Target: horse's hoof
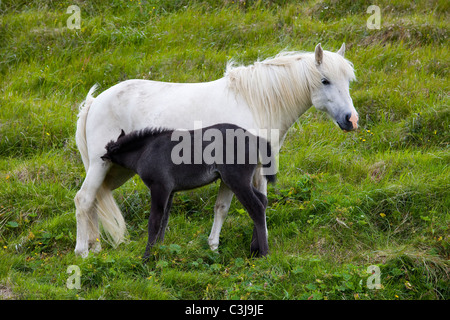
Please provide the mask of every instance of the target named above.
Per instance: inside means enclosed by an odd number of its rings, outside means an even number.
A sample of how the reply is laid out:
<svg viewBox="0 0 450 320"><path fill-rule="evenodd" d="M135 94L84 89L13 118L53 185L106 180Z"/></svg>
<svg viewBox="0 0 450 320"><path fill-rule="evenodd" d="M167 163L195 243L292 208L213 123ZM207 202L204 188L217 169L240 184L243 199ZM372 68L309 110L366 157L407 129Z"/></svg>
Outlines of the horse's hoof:
<svg viewBox="0 0 450 320"><path fill-rule="evenodd" d="M85 249L79 249L75 248L74 252L76 253L74 254L81 256L83 258L87 258L89 253L88 249L87 248Z"/></svg>
<svg viewBox="0 0 450 320"><path fill-rule="evenodd" d="M91 243L90 248L91 246L91 252L96 253L100 252L101 250L101 244L97 239L96 241Z"/></svg>
<svg viewBox="0 0 450 320"><path fill-rule="evenodd" d="M210 244L210 249L214 252L218 252L218 244Z"/></svg>

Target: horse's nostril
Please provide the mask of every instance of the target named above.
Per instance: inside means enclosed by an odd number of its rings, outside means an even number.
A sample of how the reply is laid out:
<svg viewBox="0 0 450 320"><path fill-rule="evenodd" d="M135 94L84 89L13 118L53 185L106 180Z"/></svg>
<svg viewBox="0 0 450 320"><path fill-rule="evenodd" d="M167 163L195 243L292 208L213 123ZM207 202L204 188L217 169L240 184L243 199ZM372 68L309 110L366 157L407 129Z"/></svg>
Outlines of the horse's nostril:
<svg viewBox="0 0 450 320"><path fill-rule="evenodd" d="M357 125L358 119L358 115L355 113L347 113L343 118L341 121L342 121L342 124L341 129L344 129L349 131L354 130L358 128L358 123Z"/></svg>
<svg viewBox="0 0 450 320"><path fill-rule="evenodd" d="M350 122L351 117L352 115L351 114L347 114L345 117L346 122Z"/></svg>

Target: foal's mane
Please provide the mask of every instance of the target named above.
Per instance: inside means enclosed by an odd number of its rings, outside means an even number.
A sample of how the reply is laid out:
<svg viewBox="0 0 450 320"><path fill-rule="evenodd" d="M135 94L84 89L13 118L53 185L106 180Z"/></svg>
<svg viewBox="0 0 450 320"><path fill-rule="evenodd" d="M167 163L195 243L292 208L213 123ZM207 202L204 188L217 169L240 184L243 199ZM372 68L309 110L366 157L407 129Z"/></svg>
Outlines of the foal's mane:
<svg viewBox="0 0 450 320"><path fill-rule="evenodd" d="M324 58L319 71L315 63L314 53L310 53L293 51L294 52L282 52L275 56L248 66L237 66L233 60L228 62L225 74L229 87L239 94L243 96L262 128L272 128L273 123L289 126L298 118L299 114L311 106L310 95L311 88L321 86L321 79L325 76L331 78L345 76L349 81L355 78L352 64L340 55L329 51L324 51Z"/></svg>
<svg viewBox="0 0 450 320"><path fill-rule="evenodd" d="M136 130L131 132L126 135L122 129L122 133L116 141L112 140L106 146L107 153L116 153L120 151L123 151L140 147L149 138L165 133L169 133L174 131L166 128L158 128L148 127L150 128L145 128L141 130Z"/></svg>

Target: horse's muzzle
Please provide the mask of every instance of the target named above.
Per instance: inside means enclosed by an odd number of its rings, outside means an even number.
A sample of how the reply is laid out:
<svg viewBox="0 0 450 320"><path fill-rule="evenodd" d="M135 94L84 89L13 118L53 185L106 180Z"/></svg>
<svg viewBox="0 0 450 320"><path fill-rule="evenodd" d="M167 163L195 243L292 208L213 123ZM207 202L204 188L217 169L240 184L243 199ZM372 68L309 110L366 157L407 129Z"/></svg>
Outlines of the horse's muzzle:
<svg viewBox="0 0 450 320"><path fill-rule="evenodd" d="M337 123L341 129L345 132L356 130L358 127L358 115L356 112L352 112L345 115L341 121L337 121Z"/></svg>

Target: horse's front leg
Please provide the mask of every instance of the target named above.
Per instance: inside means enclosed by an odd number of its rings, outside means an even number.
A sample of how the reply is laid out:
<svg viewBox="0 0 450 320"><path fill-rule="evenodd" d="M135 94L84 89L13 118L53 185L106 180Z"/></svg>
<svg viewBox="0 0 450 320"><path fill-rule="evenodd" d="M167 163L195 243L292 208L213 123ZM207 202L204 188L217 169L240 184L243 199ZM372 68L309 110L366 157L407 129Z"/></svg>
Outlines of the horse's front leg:
<svg viewBox="0 0 450 320"><path fill-rule="evenodd" d="M258 166L253 177L253 183L256 189L264 195L267 196L267 180L262 174L262 167L260 166Z"/></svg>
<svg viewBox="0 0 450 320"><path fill-rule="evenodd" d="M210 245L211 250L216 251L218 248L221 229L228 212L233 197L233 193L226 185L226 184L221 181L218 194L215 205L214 210L214 220L210 235L208 239L209 247Z"/></svg>
<svg viewBox="0 0 450 320"><path fill-rule="evenodd" d="M91 165L81 188L77 193L75 197L77 228L77 237L75 253L87 258L88 255L89 245L93 246L94 251L99 251L101 247L98 241L99 235L97 216L95 205L95 201L97 193L101 186L109 168L98 163Z"/></svg>
<svg viewBox="0 0 450 320"><path fill-rule="evenodd" d="M256 194L262 203L265 209L267 206L267 201L268 203L267 196L267 180L262 174L262 167L258 166L253 177L253 182L255 187L258 191L262 193L262 195L260 195ZM266 225L266 236L268 236L268 231ZM254 231L254 235L256 234Z"/></svg>

